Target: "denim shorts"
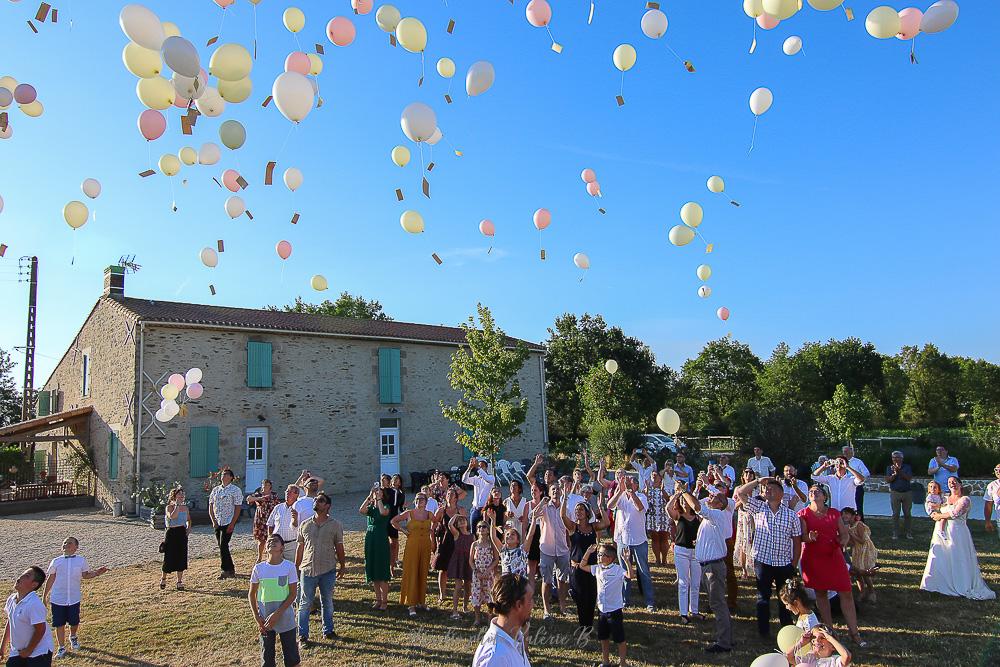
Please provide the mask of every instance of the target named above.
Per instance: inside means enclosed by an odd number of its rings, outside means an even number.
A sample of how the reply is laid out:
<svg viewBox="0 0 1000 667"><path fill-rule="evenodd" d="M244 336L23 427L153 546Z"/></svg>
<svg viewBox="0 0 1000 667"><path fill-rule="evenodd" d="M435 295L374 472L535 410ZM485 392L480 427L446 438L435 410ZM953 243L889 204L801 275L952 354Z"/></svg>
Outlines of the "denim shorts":
<svg viewBox="0 0 1000 667"><path fill-rule="evenodd" d="M543 582L551 583L553 569L556 569L559 582L568 582L570 577L570 565L568 553L561 556L551 556L541 551L540 558L539 572Z"/></svg>

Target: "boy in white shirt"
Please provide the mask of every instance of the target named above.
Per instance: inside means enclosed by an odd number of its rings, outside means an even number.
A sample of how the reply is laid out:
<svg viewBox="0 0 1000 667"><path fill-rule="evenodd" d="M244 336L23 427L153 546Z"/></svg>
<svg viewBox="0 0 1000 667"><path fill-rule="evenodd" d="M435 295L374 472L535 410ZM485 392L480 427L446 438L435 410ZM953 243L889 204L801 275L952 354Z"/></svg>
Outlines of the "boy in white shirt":
<svg viewBox="0 0 1000 667"><path fill-rule="evenodd" d="M43 601L51 604L52 618L52 625L55 629L59 644L55 657L60 659L66 655L65 626L70 625L70 645L73 650L79 650L78 632L80 621L81 589L81 580L94 578L109 571L106 567L90 570L86 559L78 554L79 544L77 538L70 536L65 539L62 546L63 555L55 558L50 562L47 572Z"/></svg>
<svg viewBox="0 0 1000 667"><path fill-rule="evenodd" d="M261 666L266 667L276 667L276 644L280 641L284 666L296 667L301 663L296 637L297 629L293 605L298 593L298 574L294 564L283 557L284 543L280 536L273 534L266 541L268 560L257 563L251 571L248 599L259 632L261 644Z"/></svg>
<svg viewBox="0 0 1000 667"><path fill-rule="evenodd" d="M631 560L628 556L623 559L627 569L623 569L618 563L617 546L612 542L606 542L599 547L595 544L588 548L578 567L595 575L598 590L597 603L599 614L597 625L597 634L602 646L602 665L610 665L609 659L610 639L618 644L619 664L622 667L626 664L626 646L623 622L623 616L625 581L633 579ZM589 558L596 549L598 557L598 564L593 566L588 564Z"/></svg>
<svg viewBox="0 0 1000 667"><path fill-rule="evenodd" d="M45 572L37 566L32 566L16 579L13 592L6 600L4 611L7 619L0 642L0 663L4 662L8 647L10 648L10 660L5 663L11 666L20 665L27 667L51 667L53 644L46 618L46 610L44 604L37 594L46 577Z"/></svg>

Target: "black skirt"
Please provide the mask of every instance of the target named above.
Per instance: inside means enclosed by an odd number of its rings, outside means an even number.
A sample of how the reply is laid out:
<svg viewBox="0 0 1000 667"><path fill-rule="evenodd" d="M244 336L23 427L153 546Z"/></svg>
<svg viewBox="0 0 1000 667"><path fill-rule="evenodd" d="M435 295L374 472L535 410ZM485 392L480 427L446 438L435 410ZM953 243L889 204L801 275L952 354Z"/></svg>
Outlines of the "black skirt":
<svg viewBox="0 0 1000 667"><path fill-rule="evenodd" d="M162 568L163 573L179 572L184 571L188 568L188 536L186 526L182 525L170 528L166 530L164 539L165 545Z"/></svg>
<svg viewBox="0 0 1000 667"><path fill-rule="evenodd" d="M450 530L446 526L443 520L438 529L438 533L436 537L437 547L436 554L431 568L436 571L447 571L454 550L455 544L454 538Z"/></svg>
<svg viewBox="0 0 1000 667"><path fill-rule="evenodd" d="M537 562L540 561L540 528L536 526L533 538L528 550L528 560Z"/></svg>

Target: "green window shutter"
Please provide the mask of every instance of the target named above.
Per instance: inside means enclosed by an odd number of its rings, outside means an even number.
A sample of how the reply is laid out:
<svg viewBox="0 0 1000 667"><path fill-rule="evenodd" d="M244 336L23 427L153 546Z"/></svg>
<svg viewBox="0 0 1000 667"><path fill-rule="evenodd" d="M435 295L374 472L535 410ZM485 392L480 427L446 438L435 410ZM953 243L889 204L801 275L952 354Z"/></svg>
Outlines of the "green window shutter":
<svg viewBox="0 0 1000 667"><path fill-rule="evenodd" d="M50 391L44 390L38 392L37 411L37 417L49 416L51 413L51 395Z"/></svg>
<svg viewBox="0 0 1000 667"><path fill-rule="evenodd" d="M402 402L401 391L401 373L400 350L396 348L379 348L379 387L380 403L387 404L398 404Z"/></svg>
<svg viewBox="0 0 1000 667"><path fill-rule="evenodd" d="M207 427L194 427L190 429L189 466L191 478L208 477L210 472L218 469L219 427L209 426Z"/></svg>
<svg viewBox="0 0 1000 667"><path fill-rule="evenodd" d="M108 476L109 480L115 480L118 478L119 464L119 453L120 439L111 431L108 440Z"/></svg>
<svg viewBox="0 0 1000 667"><path fill-rule="evenodd" d="M247 345L247 386L254 388L272 388L272 343L249 341Z"/></svg>
<svg viewBox="0 0 1000 667"><path fill-rule="evenodd" d="M34 453L34 464L35 476L39 475L42 470L47 470L48 464L48 452L44 450L36 450Z"/></svg>

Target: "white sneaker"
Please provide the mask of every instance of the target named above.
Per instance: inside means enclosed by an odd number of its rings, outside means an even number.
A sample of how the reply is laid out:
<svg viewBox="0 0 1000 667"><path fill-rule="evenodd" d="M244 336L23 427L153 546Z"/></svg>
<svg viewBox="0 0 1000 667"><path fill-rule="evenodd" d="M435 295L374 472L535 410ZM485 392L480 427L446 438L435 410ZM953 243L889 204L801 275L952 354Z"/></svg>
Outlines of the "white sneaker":
<svg viewBox="0 0 1000 667"><path fill-rule="evenodd" d="M78 638L74 636L70 636L70 643L72 650L76 651L80 649L80 644Z"/></svg>
<svg viewBox="0 0 1000 667"><path fill-rule="evenodd" d="M56 658L64 658L67 654L67 652L64 646L60 646L58 650L55 655Z"/></svg>

